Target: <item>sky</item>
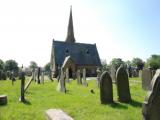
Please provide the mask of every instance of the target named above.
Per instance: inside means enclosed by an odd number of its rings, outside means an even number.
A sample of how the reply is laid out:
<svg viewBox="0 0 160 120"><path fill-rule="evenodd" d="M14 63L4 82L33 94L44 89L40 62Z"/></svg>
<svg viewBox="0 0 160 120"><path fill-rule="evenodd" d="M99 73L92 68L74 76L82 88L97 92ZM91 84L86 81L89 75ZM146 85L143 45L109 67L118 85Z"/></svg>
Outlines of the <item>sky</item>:
<svg viewBox="0 0 160 120"><path fill-rule="evenodd" d="M99 54L101 59L106 60L108 64L113 58L122 58L123 61L130 60L136 57L142 58L145 62L152 54L160 54L160 39L160 1L158 0L13 0L1 0L0 3L0 58L4 61L11 59L16 60L19 65L29 66L30 61L35 61L39 66L43 66L50 61L52 40L56 40L63 41L66 39L68 22L69 18L70 6L72 5L73 22L74 26L74 31L76 42L83 43L89 43L93 44L96 43Z"/></svg>

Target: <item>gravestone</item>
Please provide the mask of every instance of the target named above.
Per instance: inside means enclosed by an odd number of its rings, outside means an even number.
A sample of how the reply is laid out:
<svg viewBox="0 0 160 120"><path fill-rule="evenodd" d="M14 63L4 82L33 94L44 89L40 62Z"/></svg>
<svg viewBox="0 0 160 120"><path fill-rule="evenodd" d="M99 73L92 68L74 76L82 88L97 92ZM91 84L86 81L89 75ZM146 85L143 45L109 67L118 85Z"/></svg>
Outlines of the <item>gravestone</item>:
<svg viewBox="0 0 160 120"><path fill-rule="evenodd" d="M77 72L77 84L80 85L82 84L81 73L80 69L78 69Z"/></svg>
<svg viewBox="0 0 160 120"><path fill-rule="evenodd" d="M42 68L38 67L37 76L37 84L40 84L40 81L41 69Z"/></svg>
<svg viewBox="0 0 160 120"><path fill-rule="evenodd" d="M98 67L96 71L97 73L97 86L100 87L100 82L101 72L99 68Z"/></svg>
<svg viewBox="0 0 160 120"><path fill-rule="evenodd" d="M111 74L112 82L116 82L116 69L114 65L112 65L111 68Z"/></svg>
<svg viewBox="0 0 160 120"><path fill-rule="evenodd" d="M7 104L7 96L5 95L0 95L0 105L3 105Z"/></svg>
<svg viewBox="0 0 160 120"><path fill-rule="evenodd" d="M88 85L86 79L86 70L87 69L83 68L83 76L82 83L86 88Z"/></svg>
<svg viewBox="0 0 160 120"><path fill-rule="evenodd" d="M65 71L66 78L66 82L69 83L69 70L70 69L66 68L66 73Z"/></svg>
<svg viewBox="0 0 160 120"><path fill-rule="evenodd" d="M58 84L57 89L58 91L66 93L65 80L64 70L61 68L60 78Z"/></svg>
<svg viewBox="0 0 160 120"><path fill-rule="evenodd" d="M117 69L116 75L117 87L118 99L120 102L124 102L127 103L131 101L130 89L129 88L129 83L127 71L124 69L122 65Z"/></svg>
<svg viewBox="0 0 160 120"><path fill-rule="evenodd" d="M147 68L143 70L142 73L142 88L145 90L149 90L150 89L150 85L152 78L152 73L150 69Z"/></svg>
<svg viewBox="0 0 160 120"><path fill-rule="evenodd" d="M25 73L23 69L20 74L21 82L21 95L19 101L24 102L25 102Z"/></svg>
<svg viewBox="0 0 160 120"><path fill-rule="evenodd" d="M106 71L104 71L101 76L100 79L100 94L101 104L113 103L113 93L112 80L108 72Z"/></svg>
<svg viewBox="0 0 160 120"><path fill-rule="evenodd" d="M149 92L148 90L148 95L145 99L145 101L142 106L142 110L143 120L160 120L160 70L159 68L156 72L156 73L153 78L151 84L151 88Z"/></svg>
<svg viewBox="0 0 160 120"><path fill-rule="evenodd" d="M47 120L73 120L73 118L72 118L60 109L50 109L46 111L45 114L47 118Z"/></svg>
<svg viewBox="0 0 160 120"><path fill-rule="evenodd" d="M139 78L142 78L142 70L139 70Z"/></svg>
<svg viewBox="0 0 160 120"><path fill-rule="evenodd" d="M44 83L44 70L42 70L41 73L41 83L45 84Z"/></svg>

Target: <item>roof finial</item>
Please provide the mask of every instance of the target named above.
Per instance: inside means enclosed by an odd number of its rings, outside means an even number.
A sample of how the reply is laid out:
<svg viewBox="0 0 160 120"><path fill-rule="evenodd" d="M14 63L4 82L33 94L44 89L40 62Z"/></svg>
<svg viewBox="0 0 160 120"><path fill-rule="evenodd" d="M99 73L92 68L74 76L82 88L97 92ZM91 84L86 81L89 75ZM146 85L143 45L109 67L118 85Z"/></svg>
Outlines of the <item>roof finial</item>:
<svg viewBox="0 0 160 120"><path fill-rule="evenodd" d="M67 35L66 42L74 43L75 42L74 33L73 23L72 14L72 4L70 7L70 14L68 28Z"/></svg>

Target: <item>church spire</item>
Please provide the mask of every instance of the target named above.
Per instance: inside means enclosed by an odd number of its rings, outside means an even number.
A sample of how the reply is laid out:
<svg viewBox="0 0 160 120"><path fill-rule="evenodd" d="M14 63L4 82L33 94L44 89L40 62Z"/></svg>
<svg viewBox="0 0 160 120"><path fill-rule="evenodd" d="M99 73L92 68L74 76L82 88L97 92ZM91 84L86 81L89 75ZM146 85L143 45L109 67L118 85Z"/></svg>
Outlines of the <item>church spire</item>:
<svg viewBox="0 0 160 120"><path fill-rule="evenodd" d="M69 22L68 26L67 37L65 41L67 42L74 43L75 42L74 33L73 23L72 14L72 7L71 5L70 12Z"/></svg>

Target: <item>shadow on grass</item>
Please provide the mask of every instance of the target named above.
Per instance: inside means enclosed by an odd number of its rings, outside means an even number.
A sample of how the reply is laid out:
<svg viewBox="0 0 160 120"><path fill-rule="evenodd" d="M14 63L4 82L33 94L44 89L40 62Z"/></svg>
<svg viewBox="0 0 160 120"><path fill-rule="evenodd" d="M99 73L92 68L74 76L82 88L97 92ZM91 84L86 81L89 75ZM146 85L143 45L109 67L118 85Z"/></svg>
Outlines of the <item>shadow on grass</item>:
<svg viewBox="0 0 160 120"><path fill-rule="evenodd" d="M32 105L30 104L32 103L27 100L23 101L25 102L21 102L26 105Z"/></svg>
<svg viewBox="0 0 160 120"><path fill-rule="evenodd" d="M120 109L125 109L129 108L125 105L118 103L115 102L109 105L113 108Z"/></svg>
<svg viewBox="0 0 160 120"><path fill-rule="evenodd" d="M137 102L139 101L132 100L129 104L134 107L138 107L141 108L142 106L142 102Z"/></svg>
<svg viewBox="0 0 160 120"><path fill-rule="evenodd" d="M7 102L6 104L0 104L0 107L7 106Z"/></svg>

